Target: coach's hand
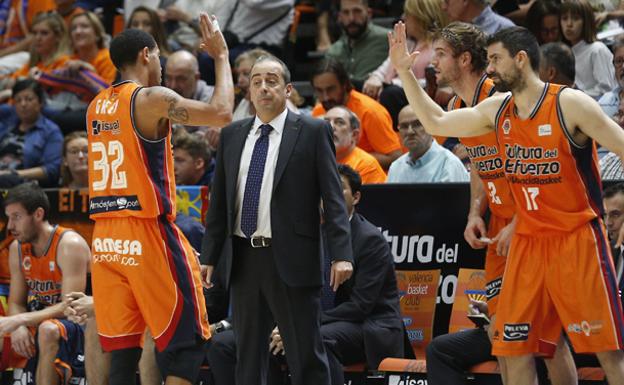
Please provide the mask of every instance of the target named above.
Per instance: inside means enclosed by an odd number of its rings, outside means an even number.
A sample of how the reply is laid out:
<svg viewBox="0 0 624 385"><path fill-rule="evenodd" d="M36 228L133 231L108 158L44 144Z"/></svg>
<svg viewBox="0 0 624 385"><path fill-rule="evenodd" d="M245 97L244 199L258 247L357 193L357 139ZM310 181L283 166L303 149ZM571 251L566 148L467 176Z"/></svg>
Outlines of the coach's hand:
<svg viewBox="0 0 624 385"><path fill-rule="evenodd" d="M14 351L20 355L27 358L31 358L35 356L35 342L33 334L29 330L26 326L21 326L11 333L11 346Z"/></svg>
<svg viewBox="0 0 624 385"><path fill-rule="evenodd" d="M213 287L214 285L211 281L212 274L214 269L214 266L210 265L201 265L202 283L204 288L209 289Z"/></svg>
<svg viewBox="0 0 624 385"><path fill-rule="evenodd" d="M218 26L217 20L214 15L208 16L208 14L202 12L200 15L200 28L202 40L200 46L201 49L214 59L220 58L228 58L229 53L227 45L223 36Z"/></svg>
<svg viewBox="0 0 624 385"><path fill-rule="evenodd" d="M464 234L464 237L467 243L474 249L481 249L487 246L487 243L479 239L485 237L487 233L486 226L484 221L482 217L477 215L470 215L468 219Z"/></svg>
<svg viewBox="0 0 624 385"><path fill-rule="evenodd" d="M278 327L275 327L271 333L269 349L272 354L277 356L279 354L284 355L285 353L283 343Z"/></svg>
<svg viewBox="0 0 624 385"><path fill-rule="evenodd" d="M339 286L350 278L353 272L353 266L351 262L347 261L336 261L331 264L330 279L330 285L335 293Z"/></svg>

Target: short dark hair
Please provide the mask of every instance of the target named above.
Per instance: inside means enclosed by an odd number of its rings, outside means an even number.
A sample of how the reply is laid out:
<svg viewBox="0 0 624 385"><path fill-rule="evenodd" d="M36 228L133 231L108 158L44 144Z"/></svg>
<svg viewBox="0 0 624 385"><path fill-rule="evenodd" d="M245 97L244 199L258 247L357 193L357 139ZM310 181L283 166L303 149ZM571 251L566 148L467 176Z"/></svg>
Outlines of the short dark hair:
<svg viewBox="0 0 624 385"><path fill-rule="evenodd" d="M200 158L204 160L206 168L207 168L212 156L207 143L196 135L192 134L184 134L176 136L173 146L174 149L181 149L187 151L192 158L195 159Z"/></svg>
<svg viewBox="0 0 624 385"><path fill-rule="evenodd" d="M314 78L320 75L327 73L331 73L335 75L342 86L346 86L347 91L351 91L353 87L348 74L342 63L333 58L326 58L319 64L313 72L311 78L311 83L313 83Z"/></svg>
<svg viewBox="0 0 624 385"><path fill-rule="evenodd" d="M603 194L603 198L608 199L606 198L611 198L617 194L620 193L620 194L624 194L624 182L622 182L611 185L604 190Z"/></svg>
<svg viewBox="0 0 624 385"><path fill-rule="evenodd" d="M584 0L567 0L562 3L560 9L560 16L569 13L575 16L582 18L583 22L582 33L581 38L588 43L596 41L596 31L594 11L590 3ZM563 38L566 42L565 37L564 36Z"/></svg>
<svg viewBox="0 0 624 385"><path fill-rule="evenodd" d="M512 57L521 51L525 51L529 59L532 69L537 72L539 70L540 56L539 45L535 36L526 28L517 26L500 30L489 37L487 41L487 46L500 42L506 50L508 50Z"/></svg>
<svg viewBox="0 0 624 385"><path fill-rule="evenodd" d="M453 51L453 56L456 57L465 52L470 53L473 72L478 73L484 72L487 65L487 55L486 44L487 38L486 34L473 24L461 22L453 22L435 33L434 40L440 40L444 41L450 46Z"/></svg>
<svg viewBox="0 0 624 385"><path fill-rule="evenodd" d="M35 94L39 100L42 105L45 101L45 96L43 88L40 83L36 80L31 78L27 78L25 79L17 81L12 88L12 97L15 97L18 93L27 89L31 89Z"/></svg>
<svg viewBox="0 0 624 385"><path fill-rule="evenodd" d="M545 65L549 65L555 67L557 71L573 82L575 78L575 58L571 48L561 42L553 42L542 45L540 48L542 59Z"/></svg>
<svg viewBox="0 0 624 385"><path fill-rule="evenodd" d="M346 178L351 189L352 194L354 194L361 191L362 182L360 174L355 170L349 166L344 164L338 164L338 173L342 176Z"/></svg>
<svg viewBox="0 0 624 385"><path fill-rule="evenodd" d="M150 51L157 47L157 45L153 37L149 34L141 30L135 29L127 29L118 34L111 42L110 47L110 56L113 63L117 69L121 71L125 67L136 63L137 56L146 46Z"/></svg>
<svg viewBox="0 0 624 385"><path fill-rule="evenodd" d="M36 182L26 182L9 189L3 203L5 207L11 204L18 203L22 205L25 208L29 215L33 214L37 208L41 207L44 211L44 215L43 220L47 219L48 213L50 210L50 204L47 195L39 186Z"/></svg>
<svg viewBox="0 0 624 385"><path fill-rule="evenodd" d="M282 60L277 57L273 55L264 55L257 58L251 68L253 71L253 68L256 64L264 62L273 62L277 63L281 66L282 70L282 75L285 85L291 83L291 75L290 71L287 66Z"/></svg>

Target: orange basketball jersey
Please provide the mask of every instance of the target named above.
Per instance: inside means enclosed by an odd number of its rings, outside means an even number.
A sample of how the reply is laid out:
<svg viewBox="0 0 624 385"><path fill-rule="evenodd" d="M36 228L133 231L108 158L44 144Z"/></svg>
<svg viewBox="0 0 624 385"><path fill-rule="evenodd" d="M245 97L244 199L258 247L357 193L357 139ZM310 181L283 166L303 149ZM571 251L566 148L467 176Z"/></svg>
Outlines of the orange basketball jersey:
<svg viewBox="0 0 624 385"><path fill-rule="evenodd" d="M175 217L175 186L171 140L171 129L166 138L156 141L147 140L141 137L134 125L134 98L141 87L134 82L126 81L112 86L98 94L88 107L87 116L89 148L88 160L89 168L89 202L90 218L95 219L105 217L128 217L151 218L166 214L172 221Z"/></svg>
<svg viewBox="0 0 624 385"><path fill-rule="evenodd" d="M518 208L519 219L516 230L519 234L540 235L556 232L570 232L602 214L601 187L595 144L591 141L584 146L577 145L570 136L562 117L558 101L560 93L564 86L546 83L540 99L527 120L520 119L517 115L513 97L509 96L503 103L496 117L496 131L500 147L503 153L505 172Z"/></svg>
<svg viewBox="0 0 624 385"><path fill-rule="evenodd" d="M495 131L481 136L460 138L460 142L466 147L472 166L476 169L488 195L489 208L494 216L508 219L513 217L515 210L513 198L503 170L503 161L500 152ZM492 80L483 75L477 86L471 106L475 105L491 95L496 91ZM453 100L451 109L457 109L465 107L465 102L456 95Z"/></svg>
<svg viewBox="0 0 624 385"><path fill-rule="evenodd" d="M57 225L55 226L47 248L42 256L33 256L31 243L19 243L18 250L21 269L29 288L29 303L34 302L37 307L44 308L55 304L62 301L61 295L62 279L62 272L57 263L57 247L63 235L70 230Z"/></svg>

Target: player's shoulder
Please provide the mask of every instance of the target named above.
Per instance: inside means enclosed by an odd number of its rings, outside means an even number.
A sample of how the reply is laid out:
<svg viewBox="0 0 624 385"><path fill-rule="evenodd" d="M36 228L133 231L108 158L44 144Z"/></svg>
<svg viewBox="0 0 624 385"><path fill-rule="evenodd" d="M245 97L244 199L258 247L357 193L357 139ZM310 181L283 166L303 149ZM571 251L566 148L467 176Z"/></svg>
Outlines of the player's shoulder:
<svg viewBox="0 0 624 385"><path fill-rule="evenodd" d="M88 245L84 237L74 230L70 229L64 229L64 231L60 234L60 238L57 244L61 247L67 247L71 248L88 246Z"/></svg>

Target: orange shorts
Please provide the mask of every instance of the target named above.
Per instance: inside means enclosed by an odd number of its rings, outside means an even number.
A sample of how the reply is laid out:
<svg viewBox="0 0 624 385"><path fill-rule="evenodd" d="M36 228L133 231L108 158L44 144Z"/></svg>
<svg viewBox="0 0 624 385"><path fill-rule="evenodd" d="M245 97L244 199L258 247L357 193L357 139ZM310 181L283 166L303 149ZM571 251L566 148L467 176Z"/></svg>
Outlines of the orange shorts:
<svg viewBox="0 0 624 385"><path fill-rule="evenodd" d="M486 251L485 265L486 287L486 293L489 315L493 316L497 313L498 300L504 271L506 262L506 257L501 256L496 253L496 244L489 244ZM502 229L511 222L511 218L507 219L493 215L491 215L489 220L487 237L491 239L495 238Z"/></svg>
<svg viewBox="0 0 624 385"><path fill-rule="evenodd" d="M493 355L502 356L521 355L548 351L545 346L554 347L561 336L562 329L566 331L577 353L589 353L622 349L622 336L623 324L622 305L615 277L613 262L603 223L597 218L568 234L541 236L514 235L511 245L504 276L493 339Z"/></svg>
<svg viewBox="0 0 624 385"><path fill-rule="evenodd" d="M141 219L129 217L123 218L97 219L93 230L92 251L92 278L95 310L101 343L105 351L141 346L141 339L147 325L155 340L158 351L196 345L198 338L208 339L210 335L201 279L199 262L190 244L175 224L164 219Z"/></svg>

